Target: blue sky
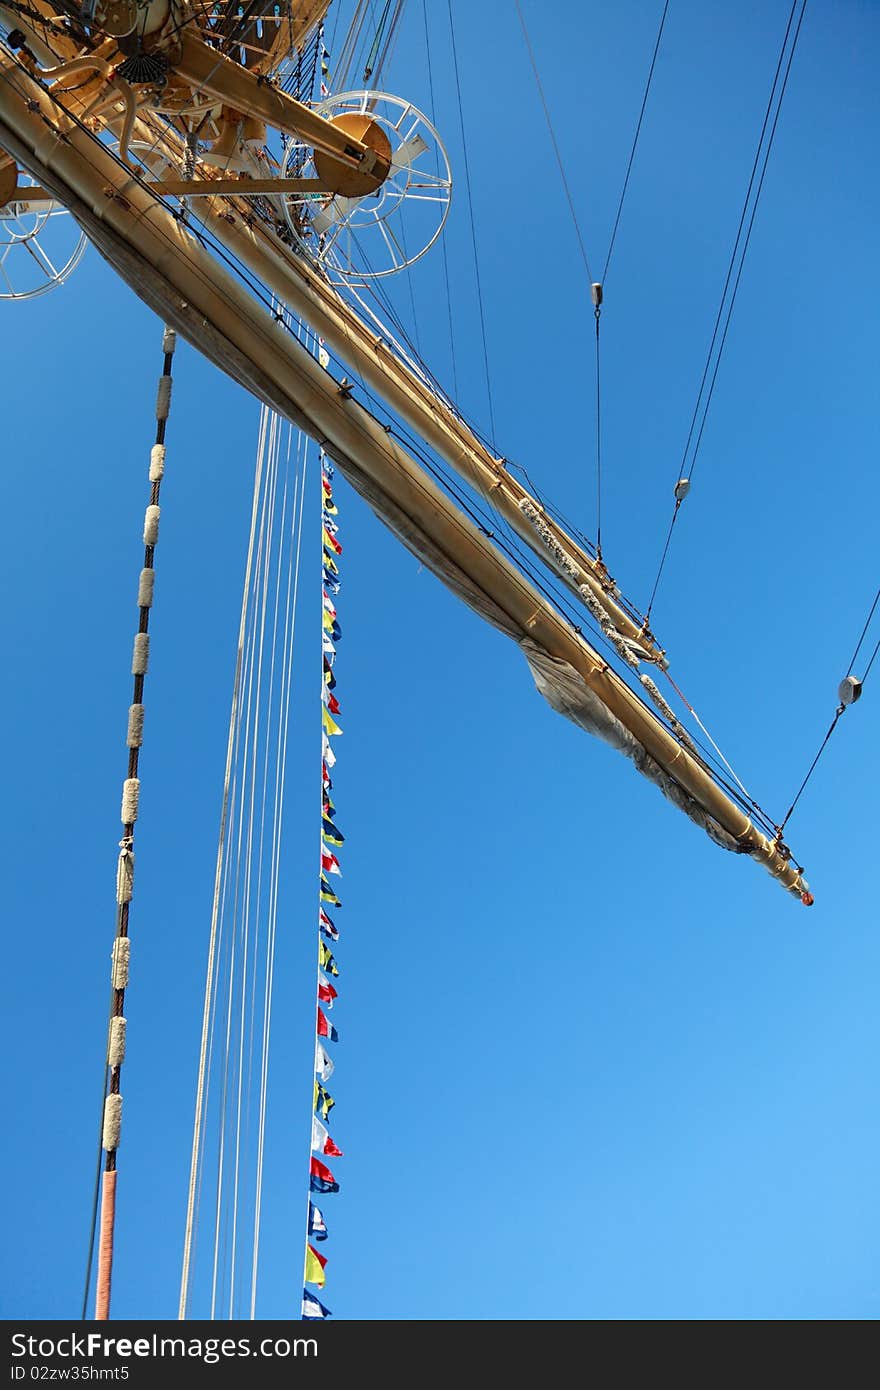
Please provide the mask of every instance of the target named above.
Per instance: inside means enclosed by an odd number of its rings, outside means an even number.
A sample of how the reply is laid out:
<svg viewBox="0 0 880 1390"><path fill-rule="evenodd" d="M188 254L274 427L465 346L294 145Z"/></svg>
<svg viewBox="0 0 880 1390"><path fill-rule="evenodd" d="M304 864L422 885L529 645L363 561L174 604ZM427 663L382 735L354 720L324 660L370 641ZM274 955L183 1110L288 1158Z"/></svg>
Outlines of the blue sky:
<svg viewBox="0 0 880 1390"><path fill-rule="evenodd" d="M880 1308L875 863L876 690L846 715L789 830L817 898L807 913L756 866L720 852L613 753L553 714L536 693L521 656L442 589L339 482L345 556L338 694L345 714L335 790L346 841L334 1123L341 1193L327 1199L328 1304L340 1319L875 1318ZM7 1135L0 1171L8 1202L0 1307L3 1317L78 1315L92 1175L135 593L161 326L91 250L66 287L32 304L3 305L7 523L0 553L7 666L3 684L6 966L2 1018ZM682 515L654 619L677 678L743 778L774 815L784 812L834 711L836 689L877 585L876 189L878 11L872 4L812 2L807 11L692 491ZM175 1316L213 859L259 409L244 392L182 345L176 359L149 685L138 862L114 1311L118 1317ZM672 2L607 289L603 320L604 546L613 573L640 605L648 593L789 5ZM582 267L512 3L454 5L498 443L589 534L595 530L592 314ZM309 1117L317 771L317 495L313 492L291 749L260 1313L298 1317ZM592 263L602 265L661 6L524 5ZM461 406L485 429L488 421L445 7L429 6L438 121L459 179L447 234ZM446 384L452 378L440 256L436 249L412 274L420 347ZM422 7L412 0L387 87L428 106Z"/></svg>

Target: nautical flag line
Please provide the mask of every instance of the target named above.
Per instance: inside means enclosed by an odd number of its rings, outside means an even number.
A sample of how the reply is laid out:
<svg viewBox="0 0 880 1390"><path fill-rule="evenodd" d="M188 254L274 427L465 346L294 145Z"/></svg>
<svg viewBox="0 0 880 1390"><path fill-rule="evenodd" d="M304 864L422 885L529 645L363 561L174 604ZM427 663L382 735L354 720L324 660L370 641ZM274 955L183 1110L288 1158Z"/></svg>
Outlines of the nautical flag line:
<svg viewBox="0 0 880 1390"><path fill-rule="evenodd" d="M340 934L335 920L327 911L343 906L338 894L342 871L339 858L345 838L339 828L333 793L332 771L337 759L331 742L343 734L335 668L337 645L343 635L337 611L340 586L339 562L344 548L339 539L338 509L333 497L333 467L321 450L322 649L321 724L322 728L321 819L318 909L318 960L316 994L315 1070L309 1186L308 1220L304 1259L304 1287L301 1314L302 1320L319 1320L332 1315L308 1285L324 1289L327 1259L312 1244L327 1239L327 1229L321 1210L313 1203L313 1194L330 1195L340 1190L338 1181L323 1159L341 1157L343 1152L327 1128L334 1100L324 1085L332 1075L335 1064L325 1044L338 1042L338 1031L327 1015L338 1000L339 968L328 943L337 944ZM319 361L326 366L326 353L319 339Z"/></svg>

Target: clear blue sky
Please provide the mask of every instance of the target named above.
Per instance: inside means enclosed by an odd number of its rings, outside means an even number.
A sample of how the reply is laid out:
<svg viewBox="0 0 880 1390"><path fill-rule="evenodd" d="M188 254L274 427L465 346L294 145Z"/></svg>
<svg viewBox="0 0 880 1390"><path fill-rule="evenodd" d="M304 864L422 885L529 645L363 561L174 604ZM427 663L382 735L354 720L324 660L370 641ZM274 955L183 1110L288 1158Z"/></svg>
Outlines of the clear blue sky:
<svg viewBox="0 0 880 1390"><path fill-rule="evenodd" d="M614 754L553 714L536 694L522 657L428 576L340 481L345 563L338 690L345 715L336 791L346 842L334 1131L342 1191L322 1204L331 1228L325 1301L341 1319L875 1318L880 1310L876 848L877 684L846 717L790 829L817 899L807 913L755 865L720 852ZM7 1201L0 1307L3 1316L77 1316L91 1189L136 581L162 327L91 250L68 285L42 300L3 309L5 525L0 555L5 636L3 817L5 952L2 1018L6 1131L0 1178ZM682 685L760 801L781 815L833 714L836 688L877 584L877 184L879 12L870 2L810 0L696 475L655 617ZM121 1317L175 1316L211 881L258 406L185 345L178 352L154 616L138 859L114 1312ZM626 592L645 603L789 4L672 3L606 295L603 330L606 556ZM512 2L455 6L499 446L589 533L594 532L592 308ZM317 710L313 654L302 644L291 760L286 881L278 968L261 1314L298 1317L311 1058ZM659 17L660 3L537 5L525 5L590 256L601 267ZM447 235L461 405L485 427L487 417L445 4L430 4L437 115L460 180ZM421 348L447 383L451 378L439 251L412 278ZM428 105L421 4L412 0L387 88Z"/></svg>

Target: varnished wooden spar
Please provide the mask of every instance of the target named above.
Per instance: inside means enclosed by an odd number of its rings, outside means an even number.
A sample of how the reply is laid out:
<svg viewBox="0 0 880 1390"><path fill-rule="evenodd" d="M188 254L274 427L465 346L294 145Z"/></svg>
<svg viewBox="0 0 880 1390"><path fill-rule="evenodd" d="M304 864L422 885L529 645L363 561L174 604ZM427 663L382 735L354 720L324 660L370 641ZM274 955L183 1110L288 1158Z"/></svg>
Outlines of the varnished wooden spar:
<svg viewBox="0 0 880 1390"><path fill-rule="evenodd" d="M321 337L403 420L498 511L519 536L580 598L579 585L587 586L623 636L637 643L645 659L665 666L665 657L652 635L617 602L617 592L603 565L556 522L451 408L371 330L304 258L293 255L241 209L238 218L223 203L204 200L199 209L211 232ZM542 541L531 514L552 544Z"/></svg>
<svg viewBox="0 0 880 1390"><path fill-rule="evenodd" d="M688 753L592 647L462 513L411 456L321 368L311 355L207 252L148 190L121 168L111 153L60 112L43 88L9 57L0 58L0 142L69 208L99 248L138 293L232 376L319 441L398 533L402 522L429 547L435 571L449 582L450 571L463 575L472 592L468 600L479 610L479 600L501 616L500 626L523 645L532 644L557 662L565 663L676 785L743 850L758 858L791 892L807 895L807 886L785 850L762 834L722 789L699 760Z"/></svg>
<svg viewBox="0 0 880 1390"><path fill-rule="evenodd" d="M247 197L268 190L269 180L231 180L207 166L196 181L170 180L157 185L157 193L201 193L199 211L216 237L322 337L412 429L492 505L519 536L583 603L582 588L588 589L623 638L636 644L640 658L666 666L665 655L649 631L618 602L619 594L604 566L558 524L446 403L372 331L303 258L297 256L250 212ZM354 167L365 148L353 140L343 162L342 153L350 139L277 89L258 84L254 70L246 69L208 48L191 25L173 36L171 79L177 84L184 79L203 96L209 90L224 108L239 110L249 119L265 120L316 140L340 162L322 163L323 172L338 181L379 177L381 169L367 176ZM127 136L163 150L180 168L184 149L180 134L144 106ZM83 115L100 95L107 73L83 84L80 73L71 92L59 81L59 95L73 115ZM118 134L123 128L110 103L101 114L103 123ZM294 19L301 25L317 7L303 1L294 8ZM57 39L58 52L70 60L76 51L69 38ZM96 49L107 69L112 41ZM289 180L287 191L300 191L300 180ZM49 11L45 0L33 0L38 7ZM214 182L217 202L208 199Z"/></svg>
<svg viewBox="0 0 880 1390"><path fill-rule="evenodd" d="M277 87L257 82L249 71L218 52L189 30L183 29L180 35L180 52L174 63L174 74L199 91L247 117L261 121L286 134L297 136L314 148L367 175L376 174L375 182L363 189L364 194L377 188L388 172L388 162L375 150L365 145Z"/></svg>

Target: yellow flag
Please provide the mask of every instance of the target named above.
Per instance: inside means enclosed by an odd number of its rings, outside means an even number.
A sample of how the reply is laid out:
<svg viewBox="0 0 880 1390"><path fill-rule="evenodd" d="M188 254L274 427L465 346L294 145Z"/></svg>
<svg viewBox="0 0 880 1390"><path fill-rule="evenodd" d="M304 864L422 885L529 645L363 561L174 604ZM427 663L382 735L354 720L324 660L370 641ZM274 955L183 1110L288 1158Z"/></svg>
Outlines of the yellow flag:
<svg viewBox="0 0 880 1390"><path fill-rule="evenodd" d="M307 1245L305 1256L304 1282L316 1284L319 1288L325 1285L325 1275L321 1261L311 1246Z"/></svg>
<svg viewBox="0 0 880 1390"><path fill-rule="evenodd" d="M329 736L342 734L342 729L335 723L326 706L322 705L322 721L325 730Z"/></svg>

